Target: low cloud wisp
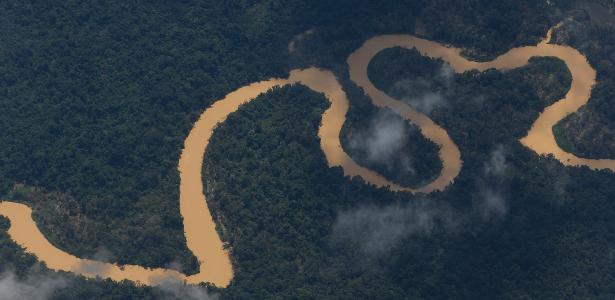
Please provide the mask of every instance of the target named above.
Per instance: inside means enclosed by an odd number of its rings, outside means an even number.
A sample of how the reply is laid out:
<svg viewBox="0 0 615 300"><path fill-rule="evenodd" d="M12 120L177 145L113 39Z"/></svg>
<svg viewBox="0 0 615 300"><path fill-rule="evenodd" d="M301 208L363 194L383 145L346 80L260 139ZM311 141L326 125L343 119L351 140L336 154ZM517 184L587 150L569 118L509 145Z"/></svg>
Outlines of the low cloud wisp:
<svg viewBox="0 0 615 300"><path fill-rule="evenodd" d="M297 47L297 43L299 43L305 39L307 37L313 34L316 31L313 29L308 29L302 33L298 34L292 38L288 45L288 52L292 54L292 53L296 51Z"/></svg>
<svg viewBox="0 0 615 300"><path fill-rule="evenodd" d="M484 164L482 178L478 178L478 201L477 206L481 214L484 219L490 219L495 217L500 218L505 216L508 211L508 206L506 202L505 193L507 188L506 175L508 169L508 165L505 154L505 148L500 145L493 150L490 155L490 159Z"/></svg>
<svg viewBox="0 0 615 300"><path fill-rule="evenodd" d="M446 107L448 103L446 99L446 95L452 85L454 78L454 71L449 64L443 63L436 76L430 80L426 80L422 78L414 79L403 79L394 83L392 89L392 94L408 95L401 98L402 101L407 103L417 110L429 115L436 108ZM441 88L436 88L437 85Z"/></svg>
<svg viewBox="0 0 615 300"><path fill-rule="evenodd" d="M449 209L444 207L439 207L429 201L431 199L422 199L406 204L393 204L385 206L366 205L339 213L333 228L333 238L350 242L358 246L360 250L366 254L375 255L384 255L388 253L403 240L415 235L428 235L439 225L449 228L455 227L457 222Z"/></svg>
<svg viewBox="0 0 615 300"><path fill-rule="evenodd" d="M69 281L65 278L56 274L47 275L39 274L30 274L24 279L19 279L15 273L11 271L6 271L0 275L0 300L45 300L50 299L55 291L66 287L69 285Z"/></svg>
<svg viewBox="0 0 615 300"><path fill-rule="evenodd" d="M389 111L379 112L374 119L372 119L368 128L365 132L352 134L350 137L349 146L352 149L363 154L361 156L366 162L379 164L390 170L402 168L405 173L412 174L416 174L411 160L408 156L399 154L404 146L408 141L409 134L411 129L404 122L401 118Z"/></svg>
<svg viewBox="0 0 615 300"><path fill-rule="evenodd" d="M162 282L156 287L165 295L165 299L190 300L219 300L219 294L212 294L207 291L204 287L193 285L186 285L183 283L176 280L167 280Z"/></svg>

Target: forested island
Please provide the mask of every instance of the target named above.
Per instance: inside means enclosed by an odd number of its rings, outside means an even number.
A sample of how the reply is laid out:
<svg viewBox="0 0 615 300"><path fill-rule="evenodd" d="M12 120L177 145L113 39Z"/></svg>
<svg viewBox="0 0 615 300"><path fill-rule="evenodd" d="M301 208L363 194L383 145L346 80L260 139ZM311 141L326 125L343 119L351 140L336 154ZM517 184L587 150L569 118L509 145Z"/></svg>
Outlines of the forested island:
<svg viewBox="0 0 615 300"><path fill-rule="evenodd" d="M416 127L388 110L375 108L361 89L350 81L346 57L370 37L381 34L410 34L466 49L464 55L477 60L491 59L514 47L537 44L553 25L562 22L552 42L573 46L586 56L599 75L588 105L553 127L560 147L586 158L615 158L615 111L610 103L615 100L615 28L608 19L594 17L580 1L447 1L284 1L264 1L153 1L145 3L118 1L55 4L6 1L0 4L0 90L1 104L0 192L2 198L30 205L41 230L58 247L79 256L123 264L172 268L191 275L197 271L197 261L187 248L177 202L179 179L177 164L187 134L203 110L228 93L246 84L273 77L287 77L290 70L315 66L334 71L351 103L340 138L343 148L356 161L405 186L419 186L439 175L441 168L437 146L424 138ZM425 195L393 192L367 184L359 177L347 178L340 167L329 168L319 144L318 129L323 111L329 106L324 96L299 85L277 88L242 107L215 130L203 169L208 205L231 252L235 276L229 287L171 285L150 287L52 272L17 246L7 235L8 220L0 217L0 281L37 299L488 299L612 299L615 295L615 242L615 173L565 166L551 157L540 156L518 143L541 111L565 95L572 80L564 62L553 58L533 58L527 66L512 70L453 74L441 60L429 59L412 50L393 48L377 54L367 72L377 88L417 108L445 128L462 153L462 172L446 190ZM364 145L384 131L395 141L373 149ZM613 1L597 1L605 11L613 11Z"/></svg>

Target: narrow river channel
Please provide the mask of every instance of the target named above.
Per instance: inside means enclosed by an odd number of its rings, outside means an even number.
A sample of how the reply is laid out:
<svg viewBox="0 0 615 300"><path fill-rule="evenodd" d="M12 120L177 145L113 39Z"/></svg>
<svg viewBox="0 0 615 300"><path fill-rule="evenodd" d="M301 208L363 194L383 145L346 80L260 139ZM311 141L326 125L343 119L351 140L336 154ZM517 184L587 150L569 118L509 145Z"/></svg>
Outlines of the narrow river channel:
<svg viewBox="0 0 615 300"><path fill-rule="evenodd" d="M427 116L404 103L389 96L375 87L368 78L367 69L369 63L375 55L385 49L394 47L415 48L423 55L444 60L458 73L473 70L483 71L491 68L502 70L517 68L526 65L531 57L556 57L564 61L572 75L572 84L566 96L545 109L534 123L526 136L519 142L540 155L550 154L567 166L588 166L594 169L615 169L615 160L603 159L585 159L566 152L557 145L552 129L557 122L587 103L596 77L596 72L581 53L568 46L550 44L552 29L539 45L515 48L491 61L485 62L470 61L460 55L461 50L409 35L383 35L369 39L348 58L350 77L371 99L375 106L389 108L420 128L423 135L438 145L443 167L438 177L424 186L414 189L401 186L368 169L356 164L343 150L339 137L349 105L345 92L332 72L316 68L291 71L289 78L283 79L276 78L251 84L228 94L222 99L215 102L203 112L186 139L178 167L180 175L180 212L183 218L187 246L199 260L200 271L193 275L186 275L170 269L151 269L134 265L119 265L78 258L52 245L40 231L32 218L32 211L27 205L6 201L0 202L0 214L10 220L11 225L8 232L13 241L35 256L50 269L71 272L92 278L109 278L115 281L128 280L144 285L157 285L166 280L177 280L192 284L208 282L220 287L227 287L233 277L233 269L229 255L218 234L203 192L202 166L207 147L215 128L242 105L273 88L297 83L324 94L332 105L324 112L318 134L329 166L342 166L345 176L360 176L369 183L396 191L428 193L445 189L461 171L462 163L460 151L446 131Z"/></svg>

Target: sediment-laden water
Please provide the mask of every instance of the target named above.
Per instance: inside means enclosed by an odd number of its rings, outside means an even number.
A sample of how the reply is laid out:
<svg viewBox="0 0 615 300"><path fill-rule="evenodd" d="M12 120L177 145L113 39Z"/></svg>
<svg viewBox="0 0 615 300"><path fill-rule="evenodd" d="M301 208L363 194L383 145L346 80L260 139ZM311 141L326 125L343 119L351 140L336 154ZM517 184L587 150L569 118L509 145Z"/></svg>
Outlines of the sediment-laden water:
<svg viewBox="0 0 615 300"><path fill-rule="evenodd" d="M332 105L324 112L318 135L329 166L342 166L345 176L361 176L366 182L396 191L428 193L446 188L460 172L462 165L459 149L445 130L422 113L377 89L370 81L367 72L368 64L376 54L385 49L393 47L415 48L423 55L444 60L458 73L473 70L483 71L491 68L502 70L517 68L526 65L531 57L556 57L564 61L572 74L572 84L566 96L545 109L534 123L526 136L519 142L539 154L550 154L567 166L588 166L594 169L615 169L615 160L580 158L561 149L556 143L552 128L558 121L575 112L589 100L596 76L596 72L581 53L568 46L550 44L552 29L539 45L515 48L491 61L485 62L470 61L460 55L461 50L409 35L385 35L372 38L367 41L348 58L350 78L367 93L375 106L389 108L420 128L423 135L438 145L443 167L438 177L425 185L414 189L402 186L388 180L379 174L355 163L342 148L339 137L349 105L346 95L332 72L315 68L291 71L287 79L276 78L251 84L230 93L207 108L196 123L186 139L178 167L180 175L180 196L179 203L188 247L198 259L200 265L199 272L193 275L186 275L174 270L160 268L152 269L134 265L118 265L79 258L52 245L40 231L32 218L32 211L27 205L6 201L0 202L0 215L8 218L11 224L8 233L15 242L43 262L51 269L71 272L88 277L109 278L116 281L129 280L145 285L157 285L166 280L179 280L191 284L206 282L212 283L219 287L226 287L233 278L233 269L228 251L223 246L203 193L202 166L207 147L215 128L242 105L273 88L293 84L302 84L317 92L323 93Z"/></svg>

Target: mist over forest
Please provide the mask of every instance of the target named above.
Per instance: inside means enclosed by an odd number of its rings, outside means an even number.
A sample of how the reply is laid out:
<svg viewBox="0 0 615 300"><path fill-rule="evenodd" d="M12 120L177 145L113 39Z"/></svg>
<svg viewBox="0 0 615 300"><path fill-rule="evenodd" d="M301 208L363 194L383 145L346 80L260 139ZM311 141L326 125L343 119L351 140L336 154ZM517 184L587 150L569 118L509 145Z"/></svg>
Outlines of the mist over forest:
<svg viewBox="0 0 615 300"><path fill-rule="evenodd" d="M339 138L343 150L360 166L373 170L388 181L416 189L438 178L443 168L438 144L424 136L420 128L389 108L376 107L365 91L350 78L347 57L372 37L388 34L408 35L463 49L462 56L479 61L490 61L513 48L538 44L557 23L551 43L575 48L598 73L589 102L552 128L560 149L586 159L615 159L615 3L611 0L475 0L199 1L70 1L63 3L9 0L0 2L0 199L28 205L39 229L54 246L75 256L98 261L174 270L190 276L199 272L199 261L188 247L179 205L180 181L178 162L187 136L203 111L232 91L269 78L288 78L290 70L314 67L333 72L348 98L349 108ZM54 271L18 245L9 234L10 220L0 214L0 300L105 299L615 299L615 172L565 165L552 155L541 155L519 143L545 108L564 98L574 80L565 62L555 57L532 57L527 65L515 69L456 72L449 63L422 55L418 50L392 47L377 53L367 67L367 75L376 89L404 103L444 128L461 153L462 170L444 190L427 193L396 192L374 185L359 176L346 177L342 166L329 167L319 134L322 116L331 104L324 95L299 84L275 88L242 106L214 129L202 166L204 191L219 237L229 251L234 275L228 287L165 280L158 287Z"/></svg>

